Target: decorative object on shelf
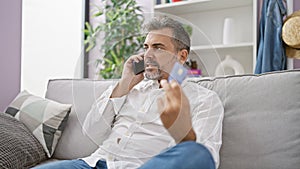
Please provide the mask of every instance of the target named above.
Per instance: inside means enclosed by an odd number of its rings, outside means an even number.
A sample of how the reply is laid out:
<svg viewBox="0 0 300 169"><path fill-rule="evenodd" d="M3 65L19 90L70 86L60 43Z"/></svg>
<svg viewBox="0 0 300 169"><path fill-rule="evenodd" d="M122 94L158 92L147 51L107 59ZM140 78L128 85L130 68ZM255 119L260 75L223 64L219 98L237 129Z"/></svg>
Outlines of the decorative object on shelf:
<svg viewBox="0 0 300 169"><path fill-rule="evenodd" d="M172 0L156 0L156 5L164 4L171 3L172 3ZM174 0L173 2L175 2Z"/></svg>
<svg viewBox="0 0 300 169"><path fill-rule="evenodd" d="M187 76L190 77L200 77L202 74L200 69L190 69L189 71L188 69Z"/></svg>
<svg viewBox="0 0 300 169"><path fill-rule="evenodd" d="M232 44L236 43L236 37L235 22L233 18L226 18L224 19L223 32L223 44Z"/></svg>
<svg viewBox="0 0 300 169"><path fill-rule="evenodd" d="M295 58L300 59L300 33L299 35L300 29L300 10L295 12L294 13L287 17L283 25L282 32L282 38L286 45L285 47L286 49L286 53L287 57Z"/></svg>
<svg viewBox="0 0 300 169"><path fill-rule="evenodd" d="M226 55L225 59L219 63L217 67L216 68L215 72L215 76L230 75L235 75L244 74L244 72L245 72L243 67L239 62L234 59L229 55Z"/></svg>
<svg viewBox="0 0 300 169"><path fill-rule="evenodd" d="M190 77L200 77L202 73L200 69L198 69L197 61L189 60L191 61L187 62L187 66L191 69L188 70L187 76Z"/></svg>

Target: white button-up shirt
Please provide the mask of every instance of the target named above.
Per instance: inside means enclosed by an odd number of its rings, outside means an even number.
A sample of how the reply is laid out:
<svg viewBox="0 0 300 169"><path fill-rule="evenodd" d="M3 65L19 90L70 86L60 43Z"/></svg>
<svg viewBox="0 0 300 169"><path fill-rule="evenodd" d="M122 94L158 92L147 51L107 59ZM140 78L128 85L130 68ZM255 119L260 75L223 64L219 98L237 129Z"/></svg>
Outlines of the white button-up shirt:
<svg viewBox="0 0 300 169"><path fill-rule="evenodd" d="M167 148L175 145L175 141L164 127L160 117L161 110L158 110L157 99L164 96L164 91L160 88L158 81L148 80L144 80L134 87L127 95L120 98L110 98L110 97L115 86L110 86L94 104L87 116L83 125L84 132L98 144L99 148L90 156L82 159L94 168L98 160L105 160L109 169L120 169L137 168L154 156L158 154L163 150ZM185 81L182 85L183 91L189 100L191 109L191 115L193 128L196 134L196 142L200 143L206 146L212 154L217 167L219 164L219 152L222 142L222 123L224 112L223 106L217 94L195 83ZM103 137L107 138L101 143L97 140L103 140Z"/></svg>

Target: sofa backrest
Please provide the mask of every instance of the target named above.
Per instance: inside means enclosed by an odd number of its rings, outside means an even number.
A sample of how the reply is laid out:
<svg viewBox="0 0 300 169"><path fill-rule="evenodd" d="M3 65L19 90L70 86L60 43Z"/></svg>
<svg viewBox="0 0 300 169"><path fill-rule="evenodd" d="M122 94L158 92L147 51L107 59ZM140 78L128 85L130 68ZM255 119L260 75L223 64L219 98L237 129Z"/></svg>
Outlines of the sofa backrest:
<svg viewBox="0 0 300 169"><path fill-rule="evenodd" d="M60 102L65 103L72 104L71 112L66 126L54 152L53 158L60 159L74 159L82 157L88 156L99 147L87 136L83 134L82 129L82 125L84 120L92 105L99 96L111 85L115 84L117 80L97 80L99 81L84 79L55 79L49 81L46 94L46 98Z"/></svg>
<svg viewBox="0 0 300 169"><path fill-rule="evenodd" d="M222 77L200 79L191 79L189 80L216 92L222 101L225 109L225 113L223 125L223 143L220 154L221 158L220 169L233 169L237 168L248 169L280 169L284 168L291 169L298 169L300 165L300 70L294 70L290 71L275 72L259 75L241 75ZM48 86L46 97L64 103L69 103L73 105L67 125L54 153L54 158L67 159L72 159L87 156L97 149L97 145L91 141L88 137L84 136L81 130L82 123L93 102L100 96L102 92L117 81L113 80L98 81L82 79L83 80L61 79L59 80L50 80Z"/></svg>
<svg viewBox="0 0 300 169"><path fill-rule="evenodd" d="M300 70L275 72L258 75L241 75L194 80L198 84L214 91L218 94L223 103L225 111L223 125L223 142L220 154L221 158L220 169L284 169L298 169L300 166Z"/></svg>

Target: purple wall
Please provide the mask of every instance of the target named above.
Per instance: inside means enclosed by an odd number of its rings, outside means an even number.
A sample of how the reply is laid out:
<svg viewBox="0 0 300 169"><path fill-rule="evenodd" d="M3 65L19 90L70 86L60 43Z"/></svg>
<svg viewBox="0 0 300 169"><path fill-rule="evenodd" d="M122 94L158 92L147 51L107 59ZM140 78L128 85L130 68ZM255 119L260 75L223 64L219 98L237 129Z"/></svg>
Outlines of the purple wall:
<svg viewBox="0 0 300 169"><path fill-rule="evenodd" d="M20 85L21 53L21 18L22 0L0 0L0 77L1 81L0 88L0 111L3 111L6 107L13 99L18 93L20 89Z"/></svg>

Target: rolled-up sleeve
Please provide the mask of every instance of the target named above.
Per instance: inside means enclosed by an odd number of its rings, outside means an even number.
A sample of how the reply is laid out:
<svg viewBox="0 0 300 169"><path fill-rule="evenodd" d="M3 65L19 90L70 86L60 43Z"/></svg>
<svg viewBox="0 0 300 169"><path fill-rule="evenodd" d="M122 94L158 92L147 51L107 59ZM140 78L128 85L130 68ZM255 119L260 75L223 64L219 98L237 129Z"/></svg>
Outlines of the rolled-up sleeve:
<svg viewBox="0 0 300 169"><path fill-rule="evenodd" d="M82 129L84 134L88 136L94 142L98 145L102 143L105 138L107 138L111 131L112 122L113 122L115 116L119 111L124 103L126 98L126 96L125 96L118 98L110 98L111 95L116 85L112 85L105 91L102 94L93 104L84 121Z"/></svg>

